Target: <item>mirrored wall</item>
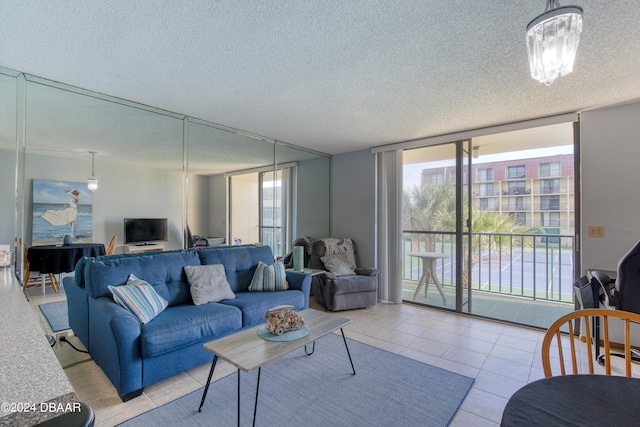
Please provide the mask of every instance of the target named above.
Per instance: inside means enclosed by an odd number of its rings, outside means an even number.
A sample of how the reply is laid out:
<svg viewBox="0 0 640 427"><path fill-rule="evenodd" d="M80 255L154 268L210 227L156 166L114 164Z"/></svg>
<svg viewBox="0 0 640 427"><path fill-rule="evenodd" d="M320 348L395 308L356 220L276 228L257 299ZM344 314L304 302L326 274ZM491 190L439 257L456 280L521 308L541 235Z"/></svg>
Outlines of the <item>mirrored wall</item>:
<svg viewBox="0 0 640 427"><path fill-rule="evenodd" d="M38 244L61 244L64 235L73 232L75 241L108 243L112 236L117 236L116 253L123 253L125 243L124 218L167 218L168 228L165 250L185 248L194 242L187 238L189 229L192 235L203 237L208 244L234 244L257 243L268 244L278 256L287 252L295 238L302 235L330 236L329 187L330 157L292 145L167 111L57 83L11 70L0 68L0 196L4 202L0 206L0 244L10 244L16 248ZM77 191L77 219L74 230L50 224L42 219L43 211L68 209L70 188ZM88 191L87 179L93 175L98 181L98 190ZM21 252L17 250L18 268L21 269Z"/></svg>

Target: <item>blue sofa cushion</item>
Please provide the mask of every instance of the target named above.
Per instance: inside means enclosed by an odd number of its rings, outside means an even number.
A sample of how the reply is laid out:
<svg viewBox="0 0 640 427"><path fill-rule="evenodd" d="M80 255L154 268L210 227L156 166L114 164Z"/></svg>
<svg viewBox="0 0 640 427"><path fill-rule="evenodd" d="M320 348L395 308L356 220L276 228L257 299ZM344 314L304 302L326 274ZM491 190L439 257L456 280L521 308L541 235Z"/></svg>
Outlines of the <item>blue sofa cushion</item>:
<svg viewBox="0 0 640 427"><path fill-rule="evenodd" d="M143 358L149 358L185 347L200 342L205 342L225 335L242 327L242 315L239 309L235 307L218 303L210 303L198 306L190 304L181 305L168 308L147 324L142 325L140 338L141 354Z"/></svg>
<svg viewBox="0 0 640 427"><path fill-rule="evenodd" d="M117 254L110 255L106 255L95 257L82 257L77 263L75 267L74 276L75 281L77 286L84 288L85 287L84 276L84 269L87 264L92 260L96 260L101 261L107 259L129 258L134 257L139 257L157 255L157 252L143 252L141 253ZM165 251L162 253L180 253L188 251L180 248L176 250Z"/></svg>
<svg viewBox="0 0 640 427"><path fill-rule="evenodd" d="M246 292L252 279L256 267L260 261L268 265L272 265L275 261L270 247L266 246L259 247L253 246L241 246L239 247L205 248L197 251L201 264L223 264L225 267L226 276L231 288L234 293L242 292Z"/></svg>
<svg viewBox="0 0 640 427"><path fill-rule="evenodd" d="M242 312L242 326L247 327L254 326L265 322L264 313L266 310L278 305L293 305L295 310L301 310L305 308L305 298L302 291L294 290L286 290L284 291L262 292L248 292L236 293L236 298L232 300L223 300L219 304L231 305L239 308Z"/></svg>
<svg viewBox="0 0 640 427"><path fill-rule="evenodd" d="M168 301L169 307L192 302L185 273L183 269L185 265L200 265L198 254L194 252L180 251L182 252L160 253L139 257L126 257L98 260L89 260L85 268L85 283L90 297L97 298L111 295L107 286L118 286L126 283L130 273L152 285L158 294Z"/></svg>

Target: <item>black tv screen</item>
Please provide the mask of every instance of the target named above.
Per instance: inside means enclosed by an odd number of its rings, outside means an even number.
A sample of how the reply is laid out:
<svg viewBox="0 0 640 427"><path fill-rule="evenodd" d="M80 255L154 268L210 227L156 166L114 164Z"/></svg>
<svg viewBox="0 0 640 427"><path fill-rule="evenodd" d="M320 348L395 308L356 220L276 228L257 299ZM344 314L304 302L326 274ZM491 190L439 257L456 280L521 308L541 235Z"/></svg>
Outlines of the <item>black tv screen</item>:
<svg viewBox="0 0 640 427"><path fill-rule="evenodd" d="M124 218L125 239L125 243L143 243L168 240L167 227L167 218Z"/></svg>

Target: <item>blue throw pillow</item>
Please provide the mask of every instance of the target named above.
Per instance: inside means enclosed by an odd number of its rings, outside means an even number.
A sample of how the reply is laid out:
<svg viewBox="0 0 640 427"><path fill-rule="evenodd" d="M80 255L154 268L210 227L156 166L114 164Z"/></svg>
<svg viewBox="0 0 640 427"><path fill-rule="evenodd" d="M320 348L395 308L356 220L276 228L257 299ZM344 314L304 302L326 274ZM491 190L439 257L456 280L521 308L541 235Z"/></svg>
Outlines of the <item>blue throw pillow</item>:
<svg viewBox="0 0 640 427"><path fill-rule="evenodd" d="M161 297L149 283L136 277L135 275L131 274L128 279L126 284L122 286L107 286L112 294L115 302L135 315L142 324L146 324L160 313L167 307L168 303L165 299Z"/></svg>
<svg viewBox="0 0 640 427"><path fill-rule="evenodd" d="M288 290L288 283L286 279L286 273L284 265L280 260L269 266L261 261L259 263L254 274L251 282L249 286L249 291L271 291Z"/></svg>

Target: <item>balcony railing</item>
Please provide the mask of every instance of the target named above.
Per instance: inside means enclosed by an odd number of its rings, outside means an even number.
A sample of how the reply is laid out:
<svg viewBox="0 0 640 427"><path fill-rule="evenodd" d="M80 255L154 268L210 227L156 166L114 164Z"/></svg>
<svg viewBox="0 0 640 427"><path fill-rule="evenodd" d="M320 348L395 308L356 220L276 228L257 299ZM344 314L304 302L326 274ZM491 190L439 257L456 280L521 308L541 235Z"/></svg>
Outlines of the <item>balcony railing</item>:
<svg viewBox="0 0 640 427"><path fill-rule="evenodd" d="M541 186L540 189L540 193L543 194L554 194L562 192L560 186Z"/></svg>
<svg viewBox="0 0 640 427"><path fill-rule="evenodd" d="M503 190L503 195L519 195L530 194L532 190L521 187L516 187L518 188L513 188L505 190Z"/></svg>
<svg viewBox="0 0 640 427"><path fill-rule="evenodd" d="M508 206L508 210L511 211L523 211L530 210L530 208L528 204L509 204Z"/></svg>
<svg viewBox="0 0 640 427"><path fill-rule="evenodd" d="M468 277L468 271L472 271L470 283L465 283L464 288L470 287L474 292L490 293L538 300L573 303L574 236L557 234L524 234L472 233L472 265L469 270L467 251L466 251L468 235L465 235L465 246L463 264L464 274ZM403 281L418 281L422 272L418 260L405 254L414 251L432 251L446 253L450 257L437 260L435 273L445 287L455 288L456 278L455 267L456 263L455 232L437 232L404 230L403 235L404 240L403 267Z"/></svg>

